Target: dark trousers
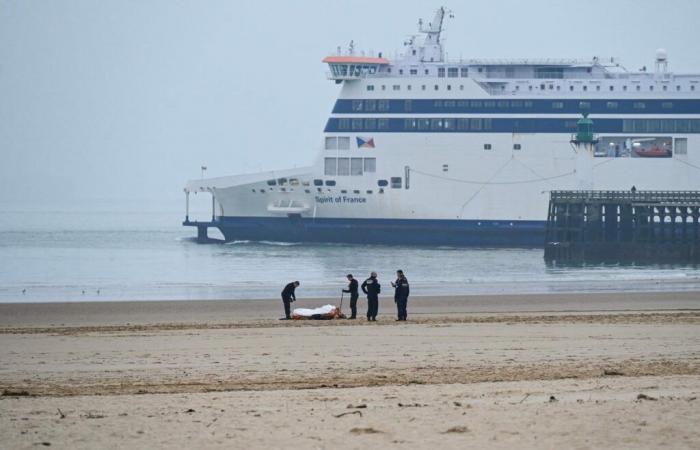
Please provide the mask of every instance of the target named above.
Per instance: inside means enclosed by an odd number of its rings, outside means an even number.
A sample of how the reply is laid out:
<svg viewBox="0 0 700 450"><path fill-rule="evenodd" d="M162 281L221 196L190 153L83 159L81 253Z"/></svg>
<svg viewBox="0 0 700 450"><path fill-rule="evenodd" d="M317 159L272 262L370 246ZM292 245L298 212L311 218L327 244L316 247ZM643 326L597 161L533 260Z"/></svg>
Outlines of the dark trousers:
<svg viewBox="0 0 700 450"><path fill-rule="evenodd" d="M351 294L350 302L351 314L351 318L356 318L357 310L357 302L359 295L360 294Z"/></svg>
<svg viewBox="0 0 700 450"><path fill-rule="evenodd" d="M290 309L291 302L291 298L288 298L282 297L283 302L284 306L285 316L288 320L289 319L291 318Z"/></svg>
<svg viewBox="0 0 700 450"><path fill-rule="evenodd" d="M375 319L378 313L378 296L376 295L368 295L367 297L368 301L368 305L367 316L368 319Z"/></svg>
<svg viewBox="0 0 700 450"><path fill-rule="evenodd" d="M396 300L397 310L398 319L401 320L406 320L407 318L407 305L408 297L399 297L394 300Z"/></svg>

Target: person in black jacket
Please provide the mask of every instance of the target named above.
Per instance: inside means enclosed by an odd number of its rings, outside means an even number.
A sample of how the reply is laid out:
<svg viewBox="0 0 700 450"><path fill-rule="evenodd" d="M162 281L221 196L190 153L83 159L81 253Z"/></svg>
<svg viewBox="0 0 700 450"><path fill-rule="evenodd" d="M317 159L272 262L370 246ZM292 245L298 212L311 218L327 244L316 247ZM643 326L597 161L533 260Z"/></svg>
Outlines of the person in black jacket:
<svg viewBox="0 0 700 450"><path fill-rule="evenodd" d="M368 321L376 321L376 317L378 313L378 295L380 292L381 287L379 281L378 281L376 272L371 272L370 277L364 281L361 287L364 293L367 295L368 303L367 317Z"/></svg>
<svg viewBox="0 0 700 450"><path fill-rule="evenodd" d="M354 278L352 274L347 274L348 283L348 288L343 290L342 292L350 294L350 299L351 317L348 319L356 319L357 307L357 301L359 296L358 289L358 281Z"/></svg>
<svg viewBox="0 0 700 450"><path fill-rule="evenodd" d="M397 308L398 317L397 321L407 321L407 304L409 293L409 283L402 270L397 270L396 274L397 276L396 281L390 284L395 288L395 293L394 297Z"/></svg>
<svg viewBox="0 0 700 450"><path fill-rule="evenodd" d="M296 301L295 293L295 289L300 285L300 281L293 281L286 285L281 293L282 300L284 305L285 315L285 320L291 319L290 310L290 303Z"/></svg>

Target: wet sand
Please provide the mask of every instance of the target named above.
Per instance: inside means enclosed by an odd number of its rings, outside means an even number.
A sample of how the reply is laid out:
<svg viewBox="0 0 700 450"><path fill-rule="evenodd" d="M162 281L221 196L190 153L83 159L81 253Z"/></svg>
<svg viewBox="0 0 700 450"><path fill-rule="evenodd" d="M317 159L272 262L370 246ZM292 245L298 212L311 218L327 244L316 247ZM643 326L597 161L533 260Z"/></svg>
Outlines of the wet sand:
<svg viewBox="0 0 700 450"><path fill-rule="evenodd" d="M412 298L408 323L395 323L385 298L384 313L376 324L362 320L290 322L278 320L280 301L3 304L0 308L0 439L9 448L34 448L48 442L55 448L192 447L316 448L419 447L436 444L449 448L484 447L559 448L563 447L698 448L700 433L695 425L700 419L700 294L696 293L652 293L648 294L576 294L541 296L499 296ZM299 301L299 307L322 304L322 300Z"/></svg>

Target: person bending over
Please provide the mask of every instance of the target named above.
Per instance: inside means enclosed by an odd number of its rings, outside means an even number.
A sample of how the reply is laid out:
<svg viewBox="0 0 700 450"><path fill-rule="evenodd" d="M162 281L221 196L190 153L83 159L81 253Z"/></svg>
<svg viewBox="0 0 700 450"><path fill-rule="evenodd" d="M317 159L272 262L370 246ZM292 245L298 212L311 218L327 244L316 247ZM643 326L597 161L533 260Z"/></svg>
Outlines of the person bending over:
<svg viewBox="0 0 700 450"><path fill-rule="evenodd" d="M291 302L296 301L295 293L295 289L300 285L300 281L293 281L286 285L281 293L282 300L284 305L285 317L286 318L281 320L287 320L291 319L290 308Z"/></svg>

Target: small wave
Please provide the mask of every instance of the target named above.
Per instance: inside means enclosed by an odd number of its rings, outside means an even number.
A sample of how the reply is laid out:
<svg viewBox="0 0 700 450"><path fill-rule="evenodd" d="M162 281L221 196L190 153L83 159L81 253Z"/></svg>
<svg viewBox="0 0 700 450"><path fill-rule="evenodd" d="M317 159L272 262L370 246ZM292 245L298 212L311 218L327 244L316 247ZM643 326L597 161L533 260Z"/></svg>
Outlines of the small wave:
<svg viewBox="0 0 700 450"><path fill-rule="evenodd" d="M225 243L225 245L240 245L252 243L248 240L236 240L234 241L230 241Z"/></svg>
<svg viewBox="0 0 700 450"><path fill-rule="evenodd" d="M301 243L294 242L272 241L268 241L264 240L260 241L242 240L236 240L234 241L230 241L225 243L225 245L259 245L282 246L294 246L301 245Z"/></svg>

